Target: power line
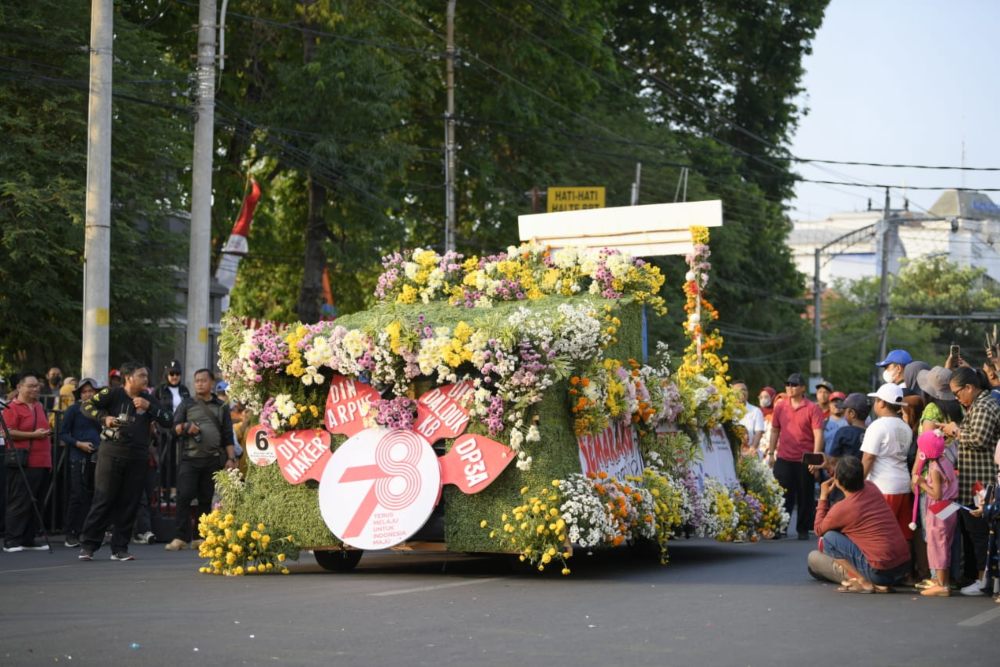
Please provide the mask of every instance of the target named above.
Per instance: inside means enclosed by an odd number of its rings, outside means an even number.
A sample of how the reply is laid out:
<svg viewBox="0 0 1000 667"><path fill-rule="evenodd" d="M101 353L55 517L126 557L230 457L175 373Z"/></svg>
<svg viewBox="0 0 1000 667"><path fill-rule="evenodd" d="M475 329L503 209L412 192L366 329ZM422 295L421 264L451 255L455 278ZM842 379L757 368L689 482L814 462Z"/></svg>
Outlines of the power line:
<svg viewBox="0 0 1000 667"><path fill-rule="evenodd" d="M808 163L816 163L855 166L864 166L882 168L897 168L931 170L946 170L980 172L995 172L1000 171L1000 167L971 167L961 166L929 165L894 163L886 163L855 161L847 161L812 158L801 158L792 156L790 159L795 162Z"/></svg>

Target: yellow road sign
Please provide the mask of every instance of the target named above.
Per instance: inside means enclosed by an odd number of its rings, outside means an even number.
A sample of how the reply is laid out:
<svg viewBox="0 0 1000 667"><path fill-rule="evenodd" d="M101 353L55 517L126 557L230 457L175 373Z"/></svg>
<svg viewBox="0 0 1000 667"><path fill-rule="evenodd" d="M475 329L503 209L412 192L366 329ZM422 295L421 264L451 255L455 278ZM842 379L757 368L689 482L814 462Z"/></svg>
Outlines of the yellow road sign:
<svg viewBox="0 0 1000 667"><path fill-rule="evenodd" d="M548 187L547 192L547 212L557 212L599 208L605 208L605 186L590 186L588 187Z"/></svg>

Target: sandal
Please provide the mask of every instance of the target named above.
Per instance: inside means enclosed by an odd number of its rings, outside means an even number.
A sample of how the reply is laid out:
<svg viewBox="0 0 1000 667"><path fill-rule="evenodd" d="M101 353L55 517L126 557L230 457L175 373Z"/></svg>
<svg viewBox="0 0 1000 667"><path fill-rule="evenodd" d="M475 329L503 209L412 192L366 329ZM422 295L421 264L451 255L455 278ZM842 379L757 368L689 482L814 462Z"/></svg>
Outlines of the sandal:
<svg viewBox="0 0 1000 667"><path fill-rule="evenodd" d="M866 588L858 579L849 579L851 580L846 580L836 589L838 593L867 594L870 594L874 592L874 588Z"/></svg>
<svg viewBox="0 0 1000 667"><path fill-rule="evenodd" d="M895 589L893 587L889 586L873 585L873 592L879 594L890 594L895 593Z"/></svg>
<svg viewBox="0 0 1000 667"><path fill-rule="evenodd" d="M914 588L918 590L923 590L937 586L937 582L931 579L925 579L913 585Z"/></svg>
<svg viewBox="0 0 1000 667"><path fill-rule="evenodd" d="M920 596L931 597L951 597L951 590L946 586L936 584L933 586L925 589L920 592Z"/></svg>

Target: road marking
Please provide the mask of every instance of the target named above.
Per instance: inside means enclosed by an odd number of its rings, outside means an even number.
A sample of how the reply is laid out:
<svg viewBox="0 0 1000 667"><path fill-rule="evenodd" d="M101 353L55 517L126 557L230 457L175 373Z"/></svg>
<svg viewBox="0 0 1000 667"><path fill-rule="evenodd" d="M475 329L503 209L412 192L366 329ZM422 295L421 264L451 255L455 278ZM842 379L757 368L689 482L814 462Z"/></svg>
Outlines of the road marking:
<svg viewBox="0 0 1000 667"><path fill-rule="evenodd" d="M974 627L982 625L992 620L1000 617L1000 606L997 606L996 608L986 611L959 622L957 625L965 627Z"/></svg>
<svg viewBox="0 0 1000 667"><path fill-rule="evenodd" d="M485 583L501 580L501 577L474 579L444 584L394 590L375 593L370 593L369 596L377 597L407 594L412 593L424 592Z"/></svg>
<svg viewBox="0 0 1000 667"><path fill-rule="evenodd" d="M0 570L0 574L14 573L21 572L31 572L45 570L67 568L72 566L70 565L62 565L58 566L48 566L44 567L30 568L10 570Z"/></svg>

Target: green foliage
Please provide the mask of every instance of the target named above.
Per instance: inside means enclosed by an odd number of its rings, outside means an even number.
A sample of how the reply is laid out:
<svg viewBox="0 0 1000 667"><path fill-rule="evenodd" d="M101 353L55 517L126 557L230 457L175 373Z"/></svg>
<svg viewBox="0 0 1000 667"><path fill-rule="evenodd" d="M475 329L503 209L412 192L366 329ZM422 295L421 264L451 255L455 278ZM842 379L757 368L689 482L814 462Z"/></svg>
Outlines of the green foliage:
<svg viewBox="0 0 1000 667"><path fill-rule="evenodd" d="M879 382L874 364L878 359L878 310L879 280L874 278L851 282L841 281L835 284L833 294L824 300L824 375L839 387L859 389L871 386L872 382ZM905 262L898 275L890 277L890 315L960 315L978 311L995 311L1000 305L1000 288L986 279L984 270L959 267L941 256ZM907 319L893 316L888 329L888 349L905 348L913 357L939 366L947 356L949 343L956 342L962 346L964 355L971 364L984 360L982 349L987 324L961 320Z"/></svg>
<svg viewBox="0 0 1000 667"><path fill-rule="evenodd" d="M712 233L713 269L708 297L718 309L733 373L755 385L803 365L809 354L801 283L784 243L789 227L783 209L793 175L783 150L799 116L801 61L821 20L826 0L621 3L615 0L470 2L458 4L456 23L457 245L461 253L487 255L517 242L516 215L531 212L530 190L555 185L605 185L609 207L627 205L637 162L643 163L639 203L673 202L682 165L691 167L686 199L723 199L726 226ZM407 246L442 246L444 201L442 165L445 4L405 0L371 3L343 0L245 0L229 8L226 59L217 94L212 248L221 249L245 194L248 173L258 179L264 192L231 303L239 315L286 321L317 313L322 269L328 268L336 309L344 314L370 307L380 256ZM13 59L1 63L0 127L12 140L0 159L0 279L12 288L0 297L0 315L12 314L0 342L6 362L77 357L85 153L87 7L43 0L5 9L0 55ZM126 0L116 16L115 226L113 269L135 280L115 280L112 309L113 356L145 356L151 323L170 315L172 281L169 270L185 244L159 237L157 218L171 208L186 208L187 177L180 166L190 155L190 123L183 94L192 72L197 3L167 3L164 8ZM649 317L651 337L681 347L683 261L679 257L657 260L668 278L663 295L673 307L667 318ZM29 298L40 310L16 309Z"/></svg>
<svg viewBox="0 0 1000 667"><path fill-rule="evenodd" d="M4 8L0 44L0 129L6 141L0 156L0 302L0 366L42 368L53 362L72 369L79 363L85 199L89 8L86 4L41 0ZM117 92L113 107L111 345L112 358L148 358L157 333L154 323L173 315L173 267L183 246L165 232L162 219L172 205L180 202L180 163L187 119L178 114L167 94L179 75L161 56L161 42L116 13L114 78Z"/></svg>

